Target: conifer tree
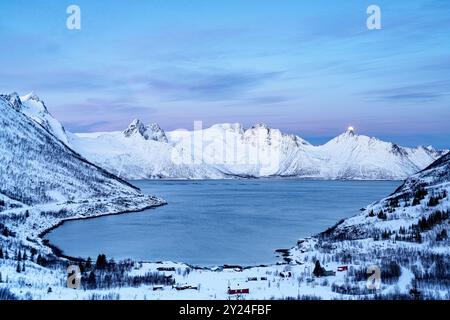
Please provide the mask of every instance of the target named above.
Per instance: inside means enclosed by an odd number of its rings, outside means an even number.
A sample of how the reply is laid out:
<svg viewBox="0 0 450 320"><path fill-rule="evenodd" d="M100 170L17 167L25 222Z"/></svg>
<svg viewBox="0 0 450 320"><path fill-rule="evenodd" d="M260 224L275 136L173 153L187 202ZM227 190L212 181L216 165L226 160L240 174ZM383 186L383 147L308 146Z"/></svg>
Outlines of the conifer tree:
<svg viewBox="0 0 450 320"><path fill-rule="evenodd" d="M97 259L96 264L96 269L105 269L107 264L107 262L106 255L102 254L100 254Z"/></svg>
<svg viewBox="0 0 450 320"><path fill-rule="evenodd" d="M320 277L324 275L325 271L323 267L322 268L319 260L317 260L315 264L315 269L314 267L313 273L316 277Z"/></svg>
<svg viewBox="0 0 450 320"><path fill-rule="evenodd" d="M88 269L92 268L92 260L89 256L86 262L86 269Z"/></svg>
<svg viewBox="0 0 450 320"><path fill-rule="evenodd" d="M96 286L96 276L94 272L95 271L91 271L88 278L88 284L89 288L94 289Z"/></svg>

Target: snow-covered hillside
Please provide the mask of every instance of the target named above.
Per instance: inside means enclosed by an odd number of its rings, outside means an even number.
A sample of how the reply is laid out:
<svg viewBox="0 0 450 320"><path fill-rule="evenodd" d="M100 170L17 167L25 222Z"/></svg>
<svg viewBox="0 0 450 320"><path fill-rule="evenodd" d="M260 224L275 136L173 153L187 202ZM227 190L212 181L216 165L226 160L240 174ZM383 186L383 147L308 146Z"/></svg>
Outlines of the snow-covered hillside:
<svg viewBox="0 0 450 320"><path fill-rule="evenodd" d="M436 243L435 239L440 232L448 227L450 206L449 196L450 188L450 154L446 154L422 171L410 177L390 196L367 207L362 214L346 220L335 227L329 235L332 238L355 239L373 237L382 237L404 239L426 241L432 243ZM430 219L437 211L444 216L433 218L428 228L423 229L420 224L420 219ZM449 243L443 242L445 246Z"/></svg>
<svg viewBox="0 0 450 320"><path fill-rule="evenodd" d="M328 279L334 283L330 286L333 292L361 297L383 299L448 299L450 286L450 239L448 235L450 231L450 155L446 154L422 171L410 177L393 194L378 202L371 204L359 214L341 222L317 236L299 241L297 246L290 250L287 259L298 264L304 264L310 261L317 261L327 268L331 265L345 265L349 272L344 282L333 276ZM375 270L379 270L378 278L367 279L374 274ZM317 273L322 273L321 269L316 267ZM371 284L378 284L374 288Z"/></svg>
<svg viewBox="0 0 450 320"><path fill-rule="evenodd" d="M57 136L64 133L62 127L47 113L45 107L38 98L30 97L26 98L24 103L14 94L0 96L0 190L0 195L8 201L29 206L50 203L59 203L84 199L115 197L121 196L128 197L138 197L142 196L139 190L108 172L90 163L68 147Z"/></svg>
<svg viewBox="0 0 450 320"><path fill-rule="evenodd" d="M241 124L219 124L203 130L165 132L157 125L144 126L140 120L136 120L123 132L109 132L69 135L69 144L80 153L95 163L127 179L154 178L177 178L200 179L236 177L271 177L275 176L332 179L403 179L427 166L444 153L429 147L407 148L373 138L356 134L350 130L321 146L312 145L298 136L284 134L279 130L270 128L264 124L259 124L245 130Z"/></svg>
<svg viewBox="0 0 450 320"><path fill-rule="evenodd" d="M36 277L31 282L39 281L46 270L42 266L44 261L54 260L59 265L63 260L55 257L51 248L45 245L40 235L67 220L87 218L110 214L138 211L165 204L164 200L144 194L137 188L90 162L68 147L64 129L47 111L44 104L35 96L19 98L17 94L0 95L0 300L5 298L4 287L6 275L6 288L22 283L24 277L16 278L28 266L34 269ZM7 272L10 265L18 261L23 261L22 265L9 278ZM20 252L27 252L30 261L26 255L22 256Z"/></svg>

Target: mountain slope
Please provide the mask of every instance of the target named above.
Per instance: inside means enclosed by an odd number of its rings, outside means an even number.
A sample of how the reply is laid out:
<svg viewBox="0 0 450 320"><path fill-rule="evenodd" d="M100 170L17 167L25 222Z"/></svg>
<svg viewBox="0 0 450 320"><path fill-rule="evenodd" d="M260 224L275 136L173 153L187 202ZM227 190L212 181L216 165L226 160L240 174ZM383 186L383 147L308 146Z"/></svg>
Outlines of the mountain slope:
<svg viewBox="0 0 450 320"><path fill-rule="evenodd" d="M83 199L110 198L119 197L141 199L142 195L138 189L108 172L90 163L65 145L50 129L62 129L50 121L42 123L41 118L31 118L26 115L30 110L30 104L40 103L32 98L26 99L24 105L16 95L1 95L0 102L0 195L5 203L15 202L16 206L21 205L32 206L50 203L61 203ZM150 205L153 200L147 199ZM42 112L39 116L46 115Z"/></svg>
<svg viewBox="0 0 450 320"><path fill-rule="evenodd" d="M13 106L15 110L21 112L41 125L42 127L55 136L61 141L67 145L68 143L66 133L64 128L49 112L45 104L38 96L33 93L27 95L20 98L17 93L13 93L8 95L3 95L3 98L7 101Z"/></svg>
<svg viewBox="0 0 450 320"><path fill-rule="evenodd" d="M329 235L333 238L340 238L353 239L373 237L377 237L384 233L390 233L389 237L409 238L413 241L420 238L422 242L427 239L432 242L436 237L435 227L440 230L448 224L448 217L438 221L427 230L423 230L419 237L418 231L414 226L418 225L421 219L427 219L437 212L448 213L450 209L449 193L450 189L450 154L446 154L425 169L409 178L390 196L367 207L363 214L348 219L337 226Z"/></svg>

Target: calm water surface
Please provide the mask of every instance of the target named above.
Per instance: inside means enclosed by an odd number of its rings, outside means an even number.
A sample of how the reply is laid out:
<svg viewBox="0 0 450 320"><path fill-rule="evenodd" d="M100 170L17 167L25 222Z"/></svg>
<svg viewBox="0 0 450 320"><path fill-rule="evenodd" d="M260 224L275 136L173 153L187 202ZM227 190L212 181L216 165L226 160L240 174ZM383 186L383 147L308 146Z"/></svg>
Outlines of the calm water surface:
<svg viewBox="0 0 450 320"><path fill-rule="evenodd" d="M100 253L119 259L130 258L147 261L176 261L208 266L228 264L253 265L272 263L279 260L274 253L275 249L293 247L298 239L319 233L344 218L357 214L361 208L393 192L400 182L396 181L333 181L299 180L240 180L210 181L132 181L146 193L161 196L169 202L167 206L136 213L67 222L47 235L50 242L63 250L65 254L76 257L95 257Z"/></svg>

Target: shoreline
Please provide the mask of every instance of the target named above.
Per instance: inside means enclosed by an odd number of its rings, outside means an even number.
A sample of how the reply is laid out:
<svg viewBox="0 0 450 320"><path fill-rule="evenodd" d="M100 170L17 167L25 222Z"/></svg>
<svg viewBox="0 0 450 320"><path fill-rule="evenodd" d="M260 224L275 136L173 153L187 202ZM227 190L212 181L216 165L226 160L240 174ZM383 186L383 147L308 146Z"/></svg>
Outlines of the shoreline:
<svg viewBox="0 0 450 320"><path fill-rule="evenodd" d="M64 254L63 250L57 246L52 244L48 239L44 239L44 237L67 222L95 219L103 217L120 215L137 213L152 209L156 209L163 206L169 205L167 202L156 205L149 206L138 210L123 211L96 216L85 217L69 218L62 220L55 225L44 231L39 234L38 237L41 241L43 245L51 249L52 253L58 258L64 259L69 261L78 262L87 262L86 258L72 256ZM287 260L289 255L288 253L293 247L286 249L274 249L273 254L283 260L274 263L244 266L240 265L235 266L239 267L243 270L261 267L266 267L278 265L286 265L290 263ZM152 261L136 260L129 258L125 260L129 260L140 263L149 263L156 264L173 263L185 265L192 269L199 270L207 270L212 271L218 268L226 268L232 265L225 264L218 266L203 266L195 265L179 261ZM93 259L96 257L90 257Z"/></svg>
<svg viewBox="0 0 450 320"><path fill-rule="evenodd" d="M63 219L55 225L39 234L38 237L41 241L43 245L51 249L53 254L57 257L71 261L80 262L85 262L86 258L72 256L65 254L63 250L46 239L44 237L60 226L67 222L83 220L97 219L103 217L137 213L152 209L155 209L170 204L165 201L159 204L148 206L138 210L129 210L85 217L79 217ZM135 180L129 180L129 184L137 181L164 182L168 182L172 181L177 182L220 181L231 181L235 180L248 181L272 181L281 180L291 181L295 180L302 181L322 181L345 182L397 182L401 180L341 180L319 179L312 179L281 177L270 177L268 178L251 178L223 179L157 179ZM290 257L290 251L296 248L296 244L292 243L288 248L272 248L273 255L279 260L269 263L264 264L238 265L243 269L247 269L279 265L288 265L292 260ZM157 264L172 263L182 264L193 269L202 270L214 270L218 268L223 268L230 264L226 263L220 265L208 266L196 265L180 261L149 261L130 258L126 258L123 260L129 260L140 263L153 263ZM342 221L342 220L332 224L327 228L315 234L307 236L301 239L297 239L297 243L302 240L310 238L314 238L319 236ZM96 257L90 257L94 259Z"/></svg>
<svg viewBox="0 0 450 320"><path fill-rule="evenodd" d="M348 179L338 178L314 177L288 176L267 176L263 177L239 176L232 176L228 178L210 178L212 179L204 178L159 178L151 179L147 178L143 179L128 179L127 181L135 182L136 181L161 182L196 182L203 181L201 182L210 181L251 181L281 181L285 180L287 181L291 180L306 181L319 181L342 182L401 182L406 179Z"/></svg>
<svg viewBox="0 0 450 320"><path fill-rule="evenodd" d="M42 244L47 247L51 249L52 252L56 257L76 262L84 262L87 260L80 257L74 257L67 255L65 255L63 251L57 246L50 243L48 239L44 239L45 236L50 233L54 230L62 225L67 222L85 220L94 219L108 216L112 216L128 214L136 213L158 208L169 204L166 202L161 202L163 203L148 206L141 209L135 210L129 210L111 213L95 216L83 217L79 217L63 219L53 226L43 231L39 234L37 238L40 239Z"/></svg>

